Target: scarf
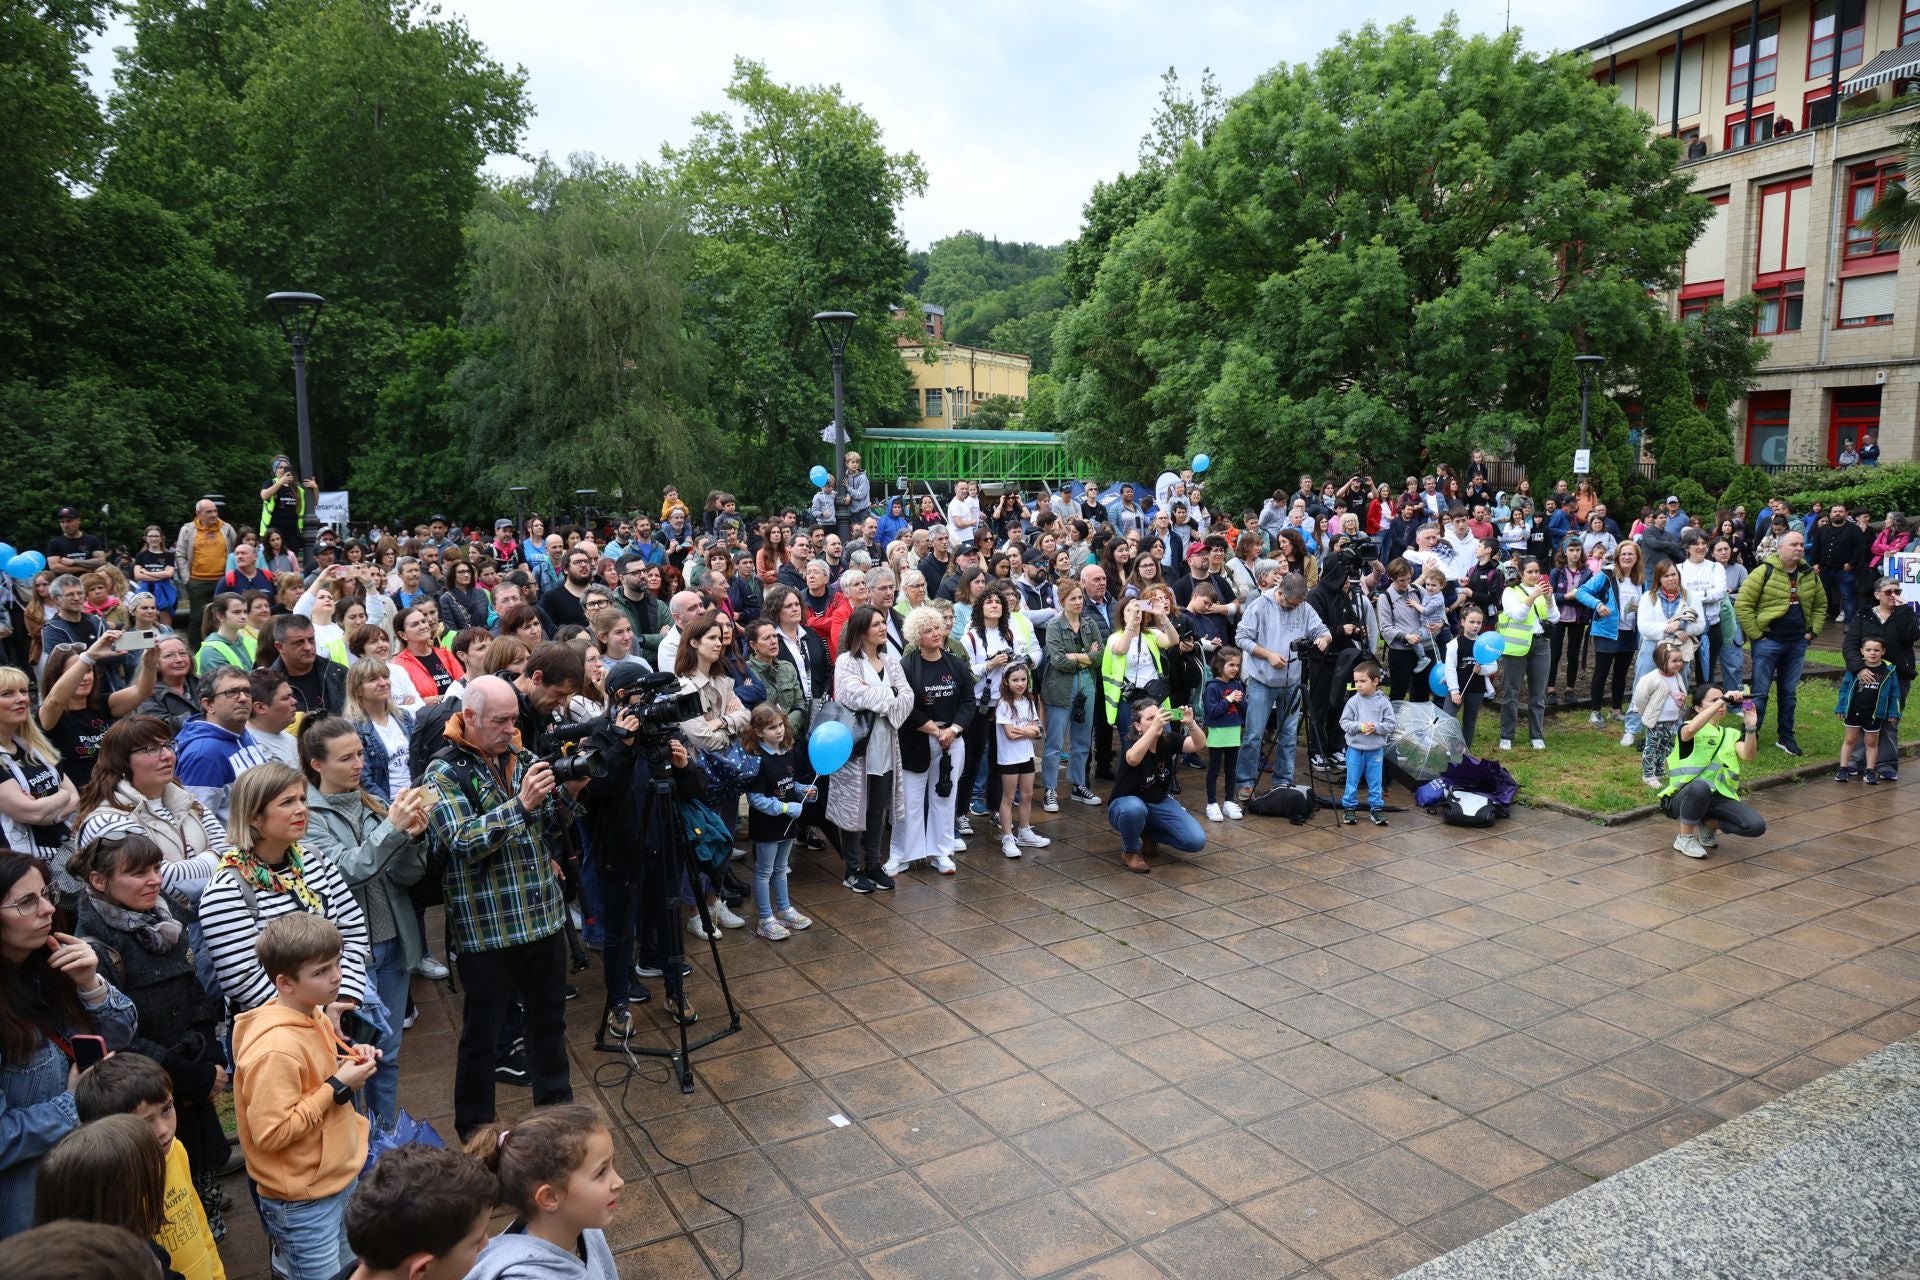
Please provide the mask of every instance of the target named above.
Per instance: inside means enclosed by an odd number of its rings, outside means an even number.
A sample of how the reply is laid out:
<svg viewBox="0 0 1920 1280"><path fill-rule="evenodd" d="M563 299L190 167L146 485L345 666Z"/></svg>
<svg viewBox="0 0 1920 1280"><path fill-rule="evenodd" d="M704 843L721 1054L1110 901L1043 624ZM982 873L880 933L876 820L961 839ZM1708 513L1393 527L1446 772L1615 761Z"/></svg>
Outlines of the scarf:
<svg viewBox="0 0 1920 1280"><path fill-rule="evenodd" d="M290 894L297 898L305 911L323 916L327 914L325 902L305 880L301 850L297 844L289 848L286 863L277 868L262 863L249 852L230 848L220 859L220 868L234 870L238 875L258 888L274 894Z"/></svg>
<svg viewBox="0 0 1920 1280"><path fill-rule="evenodd" d="M89 887L86 891L93 909L107 925L121 932L133 935L145 950L156 955L168 954L177 943L183 930L182 922L174 918L164 897L158 900L154 911L144 911L123 907Z"/></svg>

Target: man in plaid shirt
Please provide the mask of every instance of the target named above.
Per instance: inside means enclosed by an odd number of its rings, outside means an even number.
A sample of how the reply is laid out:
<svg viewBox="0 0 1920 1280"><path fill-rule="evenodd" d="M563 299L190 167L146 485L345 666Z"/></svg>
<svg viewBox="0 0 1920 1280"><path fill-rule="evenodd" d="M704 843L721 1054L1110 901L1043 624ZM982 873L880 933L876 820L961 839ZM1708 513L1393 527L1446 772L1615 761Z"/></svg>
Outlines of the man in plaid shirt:
<svg viewBox="0 0 1920 1280"><path fill-rule="evenodd" d="M572 1101L564 1015L568 952L564 935L566 910L553 853L564 829L580 812L573 798L581 783L558 789L550 766L514 742L520 703L512 686L497 677L482 677L468 684L460 713L446 723L450 751L432 759L424 778L437 800L428 817L434 847L447 854L446 900L465 996L454 1089L456 1127L462 1138L495 1119L494 1068L500 1028L516 995L524 1006L526 1048L535 1105L544 1106Z"/></svg>

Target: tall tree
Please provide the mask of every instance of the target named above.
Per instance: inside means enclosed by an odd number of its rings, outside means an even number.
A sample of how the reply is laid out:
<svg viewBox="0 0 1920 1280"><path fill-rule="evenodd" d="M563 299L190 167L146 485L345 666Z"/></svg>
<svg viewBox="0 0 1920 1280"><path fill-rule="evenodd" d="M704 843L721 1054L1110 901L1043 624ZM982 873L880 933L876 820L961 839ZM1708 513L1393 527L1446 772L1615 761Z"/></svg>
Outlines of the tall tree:
<svg viewBox="0 0 1920 1280"><path fill-rule="evenodd" d="M1092 295L1054 335L1062 404L1077 445L1109 467L1205 448L1249 497L1281 474L1350 466L1391 470L1428 452L1445 458L1479 442L1499 447L1545 414L1552 357L1569 333L1618 362L1641 353L1666 324L1647 285L1668 282L1709 211L1672 169L1679 153L1591 78L1577 57L1523 55L1517 35L1464 38L1450 19L1425 36L1409 22L1347 34L1311 66L1275 68L1235 102L1204 145L1186 148L1168 173L1161 205L1116 240L1101 262ZM1116 441L1144 456L1109 453Z"/></svg>
<svg viewBox="0 0 1920 1280"><path fill-rule="evenodd" d="M514 151L527 116L523 73L496 64L459 19L400 0L284 0L268 6L245 0L137 0L132 14L136 38L114 94L109 186L146 193L184 216L214 247L217 261L237 276L256 316L264 293L285 288L313 290L329 298L311 353L316 452L323 475L336 481L369 438L381 387L403 364L408 336L455 316L464 220L483 190L480 168L489 155Z"/></svg>
<svg viewBox="0 0 1920 1280"><path fill-rule="evenodd" d="M832 416L830 361L811 317L822 309L852 311L860 317L846 351L846 408L849 431L904 424L908 377L895 339L919 340L919 315L892 323L889 311L906 300L911 267L897 218L905 197L925 191L926 173L915 154L888 152L876 121L834 86L789 86L775 83L761 64L739 59L727 92L737 114L703 113L687 147L662 151L667 179L692 216L698 321L711 350L709 394L713 420L728 437L732 486L746 498L803 493L807 469L831 455L819 435Z"/></svg>

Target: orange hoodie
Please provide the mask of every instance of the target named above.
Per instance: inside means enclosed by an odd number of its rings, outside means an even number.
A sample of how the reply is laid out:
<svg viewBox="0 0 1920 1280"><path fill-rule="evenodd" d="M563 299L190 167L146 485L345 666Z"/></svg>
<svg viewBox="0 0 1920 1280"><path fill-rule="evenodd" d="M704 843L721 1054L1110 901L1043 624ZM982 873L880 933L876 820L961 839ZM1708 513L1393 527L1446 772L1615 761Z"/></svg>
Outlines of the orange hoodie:
<svg viewBox="0 0 1920 1280"><path fill-rule="evenodd" d="M337 1104L327 1079L338 1065L334 1039L322 1013L304 1015L275 1001L240 1014L234 1021L235 1109L241 1145L249 1172L265 1197L294 1202L323 1199L350 1186L365 1163L369 1148L369 1122L349 1105Z"/></svg>

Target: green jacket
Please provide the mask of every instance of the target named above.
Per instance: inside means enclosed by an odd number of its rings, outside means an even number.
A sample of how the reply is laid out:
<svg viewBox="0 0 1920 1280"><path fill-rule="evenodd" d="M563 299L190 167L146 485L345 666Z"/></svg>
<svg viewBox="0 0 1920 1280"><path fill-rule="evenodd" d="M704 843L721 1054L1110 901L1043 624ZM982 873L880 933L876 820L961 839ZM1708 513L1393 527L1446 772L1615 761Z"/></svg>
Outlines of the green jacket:
<svg viewBox="0 0 1920 1280"><path fill-rule="evenodd" d="M1751 643L1765 635L1768 628L1788 611L1790 590L1796 581L1781 565L1778 555L1768 557L1750 573L1735 597L1734 611L1742 631ZM1804 559L1797 573L1799 600L1808 631L1817 632L1826 618L1828 602L1818 572Z"/></svg>
<svg viewBox="0 0 1920 1280"><path fill-rule="evenodd" d="M748 656L747 663L749 670L766 687L770 699L786 717L789 726L790 742L798 744L804 742L807 726L807 707L797 673L792 664L782 658L776 658L771 664L764 664L756 656Z"/></svg>

